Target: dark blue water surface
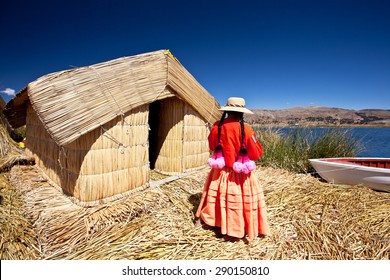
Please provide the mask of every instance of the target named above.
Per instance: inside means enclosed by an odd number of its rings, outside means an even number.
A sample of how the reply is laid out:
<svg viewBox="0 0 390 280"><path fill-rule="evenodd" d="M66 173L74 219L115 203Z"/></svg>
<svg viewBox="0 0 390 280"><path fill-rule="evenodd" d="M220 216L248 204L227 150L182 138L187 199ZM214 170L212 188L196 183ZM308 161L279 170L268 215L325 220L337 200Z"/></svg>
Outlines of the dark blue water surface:
<svg viewBox="0 0 390 280"><path fill-rule="evenodd" d="M352 128L351 130L353 135L360 139L361 137L364 148L358 155L362 157L383 157L390 158L390 128Z"/></svg>

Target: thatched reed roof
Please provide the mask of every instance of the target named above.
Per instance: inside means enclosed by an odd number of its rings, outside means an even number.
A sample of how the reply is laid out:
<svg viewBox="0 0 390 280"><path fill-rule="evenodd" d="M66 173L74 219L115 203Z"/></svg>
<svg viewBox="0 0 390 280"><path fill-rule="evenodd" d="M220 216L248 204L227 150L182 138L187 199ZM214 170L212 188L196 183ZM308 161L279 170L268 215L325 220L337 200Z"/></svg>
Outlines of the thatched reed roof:
<svg viewBox="0 0 390 280"><path fill-rule="evenodd" d="M26 124L26 109L29 101L32 105L48 132L58 145L65 145L70 143L86 133L139 106L172 96L177 96L192 106L210 124L216 121L220 116L219 105L215 98L211 96L169 51L162 50L133 56L125 57L93 65L48 74L32 82L18 93L15 98L8 103L4 111L10 123L15 128Z"/></svg>

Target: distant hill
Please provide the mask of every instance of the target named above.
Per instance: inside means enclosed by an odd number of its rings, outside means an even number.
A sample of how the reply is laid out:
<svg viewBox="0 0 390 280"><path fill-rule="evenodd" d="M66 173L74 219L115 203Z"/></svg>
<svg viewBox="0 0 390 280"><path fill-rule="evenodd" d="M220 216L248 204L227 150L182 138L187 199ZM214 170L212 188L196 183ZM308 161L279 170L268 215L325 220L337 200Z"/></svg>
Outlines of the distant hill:
<svg viewBox="0 0 390 280"><path fill-rule="evenodd" d="M308 107L297 107L277 110L259 109L251 109L255 113L252 115L246 115L245 120L249 123L253 124L272 125L317 125L377 125L390 126L390 110L373 109L355 110L351 110L339 108L333 108L317 106L312 106Z"/></svg>

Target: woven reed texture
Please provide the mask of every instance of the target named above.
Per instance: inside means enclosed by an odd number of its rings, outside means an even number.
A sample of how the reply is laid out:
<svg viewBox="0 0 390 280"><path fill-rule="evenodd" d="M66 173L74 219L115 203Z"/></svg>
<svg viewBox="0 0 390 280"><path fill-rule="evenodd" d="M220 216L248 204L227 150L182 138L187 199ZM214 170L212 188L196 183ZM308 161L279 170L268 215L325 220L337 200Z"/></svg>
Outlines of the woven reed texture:
<svg viewBox="0 0 390 280"><path fill-rule="evenodd" d="M184 102L176 98L170 98L162 101L161 100L159 114L159 124L157 140L158 140L157 144L158 156L155 163L155 170L165 174L177 174L183 171L182 162L183 134Z"/></svg>
<svg viewBox="0 0 390 280"><path fill-rule="evenodd" d="M155 146L155 152L158 151L155 164L155 170L163 174L171 175L175 175L204 166L210 154L208 147L207 137L209 133L209 129L205 120L187 103L175 97L160 101L159 112L158 117L159 123Z"/></svg>
<svg viewBox="0 0 390 280"><path fill-rule="evenodd" d="M6 107L5 114L12 125L22 125L28 98L48 132L58 145L63 146L70 143L79 137L117 117L137 107L172 96L172 92L180 97L198 111L203 118L211 124L217 120L221 114L218 110L219 104L176 59L171 56L164 50L147 53L128 57L124 57L102 63L49 74L42 77L32 82L11 102Z"/></svg>
<svg viewBox="0 0 390 280"><path fill-rule="evenodd" d="M207 124L191 106L176 97L159 100L158 113L151 114L150 110L154 110L154 106L144 105L127 112L123 118L119 117L84 135L67 145L60 147L48 134L31 105L27 111L27 125L26 135L28 144L26 154L35 158L37 165L57 187L61 187L65 193L73 196L76 203L85 206L91 206L121 198L131 191L149 184L150 178L150 152L156 153L154 165L154 170L164 174L174 175L193 170L204 166L209 154L207 139L209 131ZM157 115L157 125L149 127L149 115ZM152 142L153 147L149 147L151 134L149 130L156 130L156 138Z"/></svg>
<svg viewBox="0 0 390 280"><path fill-rule="evenodd" d="M28 166L14 166L7 176L11 182L0 209L4 221L0 231L3 259L100 260L232 260L385 260L390 260L390 218L390 193L376 192L363 186L347 186L324 183L310 175L296 174L284 170L262 167L258 167L254 172L264 190L272 235L251 241L223 236L218 227L194 227L194 210L199 204L203 186L209 172L208 168L168 183L163 186L150 188L135 193L130 197L101 206L87 208L79 207L46 183L36 183L30 179L42 176L35 168ZM9 242L11 236L14 241Z"/></svg>
<svg viewBox="0 0 390 280"><path fill-rule="evenodd" d="M192 170L204 165L207 161L210 155L207 138L209 134L209 129L206 122L201 117L192 107L185 103L184 108L184 117L183 121L184 125L183 130L183 167L185 172Z"/></svg>
<svg viewBox="0 0 390 280"><path fill-rule="evenodd" d="M36 158L36 163L54 183L62 188L65 193L73 196L76 200L85 205L90 201L92 205L97 201L122 194L147 184L149 180L148 135L148 105L143 105L129 112L123 118L119 117L88 133L66 146L59 147L47 133L31 106L28 110L26 137L27 137L28 147L26 152Z"/></svg>
<svg viewBox="0 0 390 280"><path fill-rule="evenodd" d="M164 91L166 76L166 65L163 53L159 52L137 56L118 59L103 63L47 75L31 83L29 93L31 103L54 140L60 145L68 144L83 135L134 108L159 98L160 94Z"/></svg>
<svg viewBox="0 0 390 280"><path fill-rule="evenodd" d="M164 50L130 57L126 57L90 66L49 74L31 83L8 104L6 110L9 117L16 113L25 110L27 146L26 155L35 157L37 165L54 185L62 188L65 193L71 195L78 204L89 206L120 197L138 188L148 186L150 179L150 164L154 170L164 174L175 175L204 166L209 155L207 139L210 125L220 117L219 104L174 57ZM15 119L17 124L22 120L20 116ZM149 121L151 116L158 119L153 122Z"/></svg>

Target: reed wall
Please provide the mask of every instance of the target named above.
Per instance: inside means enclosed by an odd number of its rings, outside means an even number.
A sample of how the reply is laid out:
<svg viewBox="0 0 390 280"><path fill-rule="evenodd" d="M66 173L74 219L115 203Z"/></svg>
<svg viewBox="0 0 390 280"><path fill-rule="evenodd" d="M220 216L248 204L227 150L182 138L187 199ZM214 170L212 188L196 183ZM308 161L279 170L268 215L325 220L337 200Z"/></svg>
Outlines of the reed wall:
<svg viewBox="0 0 390 280"><path fill-rule="evenodd" d="M184 109L183 130L183 165L184 171L187 171L201 167L205 165L210 155L208 144L208 137L210 129L206 121L201 117L199 113L194 110L188 103L185 103Z"/></svg>
<svg viewBox="0 0 390 280"><path fill-rule="evenodd" d="M147 185L149 180L148 135L148 104L129 111L123 117L119 117L84 135L67 145L60 148L48 134L32 108L29 106L27 117L27 128L26 132L28 152L36 158L36 163L54 183L61 187L65 193L73 196L79 204L87 206L94 205L120 197L126 193L139 187Z"/></svg>
<svg viewBox="0 0 390 280"><path fill-rule="evenodd" d="M209 129L206 122L189 104L176 97L167 99L161 101L159 115L158 147L159 151L155 166L155 170L164 174L174 175L204 166L207 162L209 155L208 143L207 138L209 133Z"/></svg>
<svg viewBox="0 0 390 280"><path fill-rule="evenodd" d="M65 146L60 146L51 138L30 104L27 110L26 130L27 146L26 153L35 157L37 166L41 169L56 186L61 187L64 192L72 196L79 205L86 206L96 205L119 198L140 187L148 185L150 178L149 153L149 105L147 104L130 111L122 117L118 117L102 126L83 135L76 140ZM172 97L159 101L157 141L153 141L157 154L155 165L155 170L163 174L174 175L204 166L207 161L209 154L207 138L209 131L206 121L187 103L176 97Z"/></svg>

